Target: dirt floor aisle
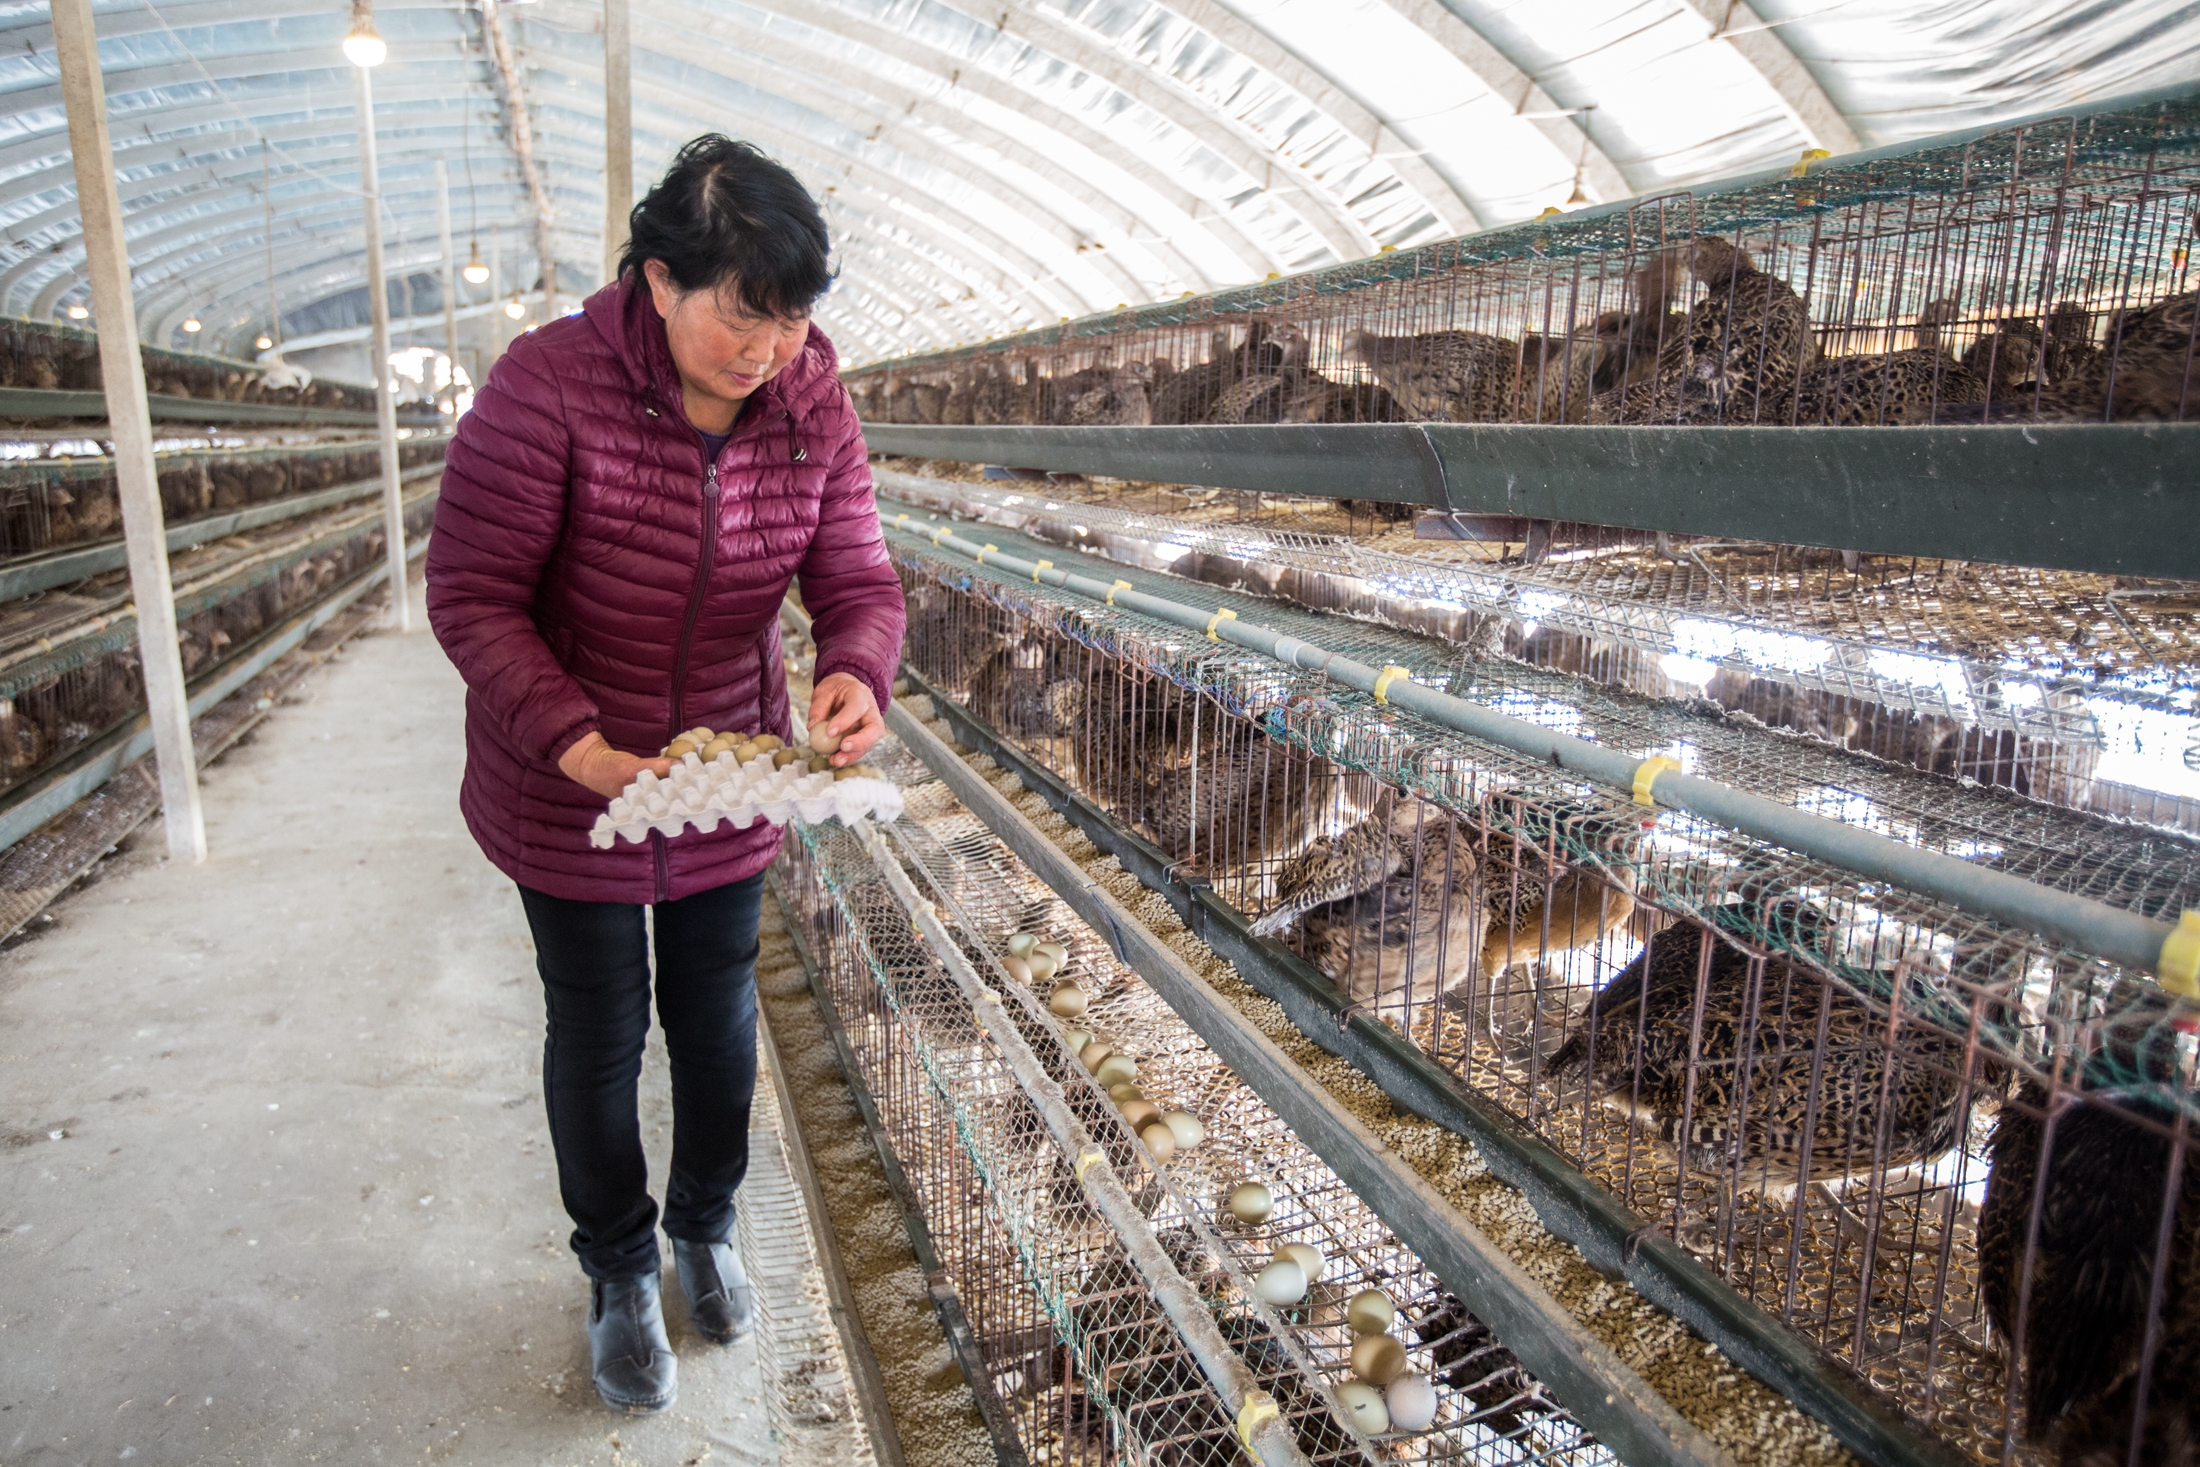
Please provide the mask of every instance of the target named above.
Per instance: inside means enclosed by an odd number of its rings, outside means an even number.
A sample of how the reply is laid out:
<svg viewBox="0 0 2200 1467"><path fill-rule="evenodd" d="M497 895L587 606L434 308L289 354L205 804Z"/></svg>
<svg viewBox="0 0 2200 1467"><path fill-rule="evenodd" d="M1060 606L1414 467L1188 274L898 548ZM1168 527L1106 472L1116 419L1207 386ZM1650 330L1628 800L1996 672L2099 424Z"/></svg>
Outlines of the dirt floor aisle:
<svg viewBox="0 0 2200 1467"><path fill-rule="evenodd" d="M656 1419L612 1417L589 1384L585 1283L566 1246L540 1099L541 997L518 899L468 839L457 812L462 687L430 636L361 638L204 778L210 859L197 870L169 865L154 826L0 961L0 1464L148 1462L770 1463L774 1458L752 1346L715 1349L690 1330L669 1269L666 1307L681 1360L679 1404ZM671 1140L662 1051L655 1035L644 1079L644 1123L658 1177Z"/></svg>

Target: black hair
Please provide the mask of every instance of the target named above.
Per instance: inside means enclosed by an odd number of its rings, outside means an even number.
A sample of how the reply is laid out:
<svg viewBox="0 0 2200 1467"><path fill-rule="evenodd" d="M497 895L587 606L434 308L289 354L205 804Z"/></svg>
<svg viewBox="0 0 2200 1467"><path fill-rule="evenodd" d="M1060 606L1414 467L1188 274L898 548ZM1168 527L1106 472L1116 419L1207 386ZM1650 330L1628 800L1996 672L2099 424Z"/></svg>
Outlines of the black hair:
<svg viewBox="0 0 2200 1467"><path fill-rule="evenodd" d="M757 315L781 319L804 314L832 282L827 228L815 200L789 170L752 145L708 133L685 144L664 177L629 214L629 241L619 264L620 277L634 271L638 289L646 260L662 260L673 282L684 292L734 286L745 309Z"/></svg>

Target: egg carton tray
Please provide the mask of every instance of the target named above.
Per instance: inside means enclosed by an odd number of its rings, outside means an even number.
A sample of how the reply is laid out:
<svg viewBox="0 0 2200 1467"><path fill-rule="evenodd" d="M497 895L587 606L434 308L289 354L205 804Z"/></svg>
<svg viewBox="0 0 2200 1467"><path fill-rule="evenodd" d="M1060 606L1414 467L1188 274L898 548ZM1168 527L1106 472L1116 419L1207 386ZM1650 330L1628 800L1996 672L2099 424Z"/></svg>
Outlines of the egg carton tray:
<svg viewBox="0 0 2200 1467"><path fill-rule="evenodd" d="M621 838L637 844L653 831L672 839L691 827L706 835L726 821L739 831L761 819L777 827L794 820L815 824L833 818L850 825L860 817L888 823L902 816L903 800L900 790L887 779L865 776L837 779L833 773L813 773L795 766L775 768L769 751L741 764L727 751L707 763L691 751L676 762L667 778L645 770L600 814L589 836L596 848L609 849Z"/></svg>

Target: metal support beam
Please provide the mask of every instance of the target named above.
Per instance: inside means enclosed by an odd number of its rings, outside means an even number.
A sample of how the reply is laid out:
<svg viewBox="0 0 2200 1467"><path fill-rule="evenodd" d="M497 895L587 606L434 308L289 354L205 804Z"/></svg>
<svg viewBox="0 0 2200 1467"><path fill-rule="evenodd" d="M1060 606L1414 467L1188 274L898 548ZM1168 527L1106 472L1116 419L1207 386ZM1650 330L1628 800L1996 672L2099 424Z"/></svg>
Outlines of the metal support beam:
<svg viewBox="0 0 2200 1467"><path fill-rule="evenodd" d="M450 373L449 390L454 413L457 394L456 374L459 358L456 291L457 279L451 225L449 181L446 160L439 156L435 161L438 208L438 224L441 255L441 288L446 347Z"/></svg>
<svg viewBox="0 0 2200 1467"><path fill-rule="evenodd" d="M525 182L531 207L543 289L549 305L545 314L555 320L557 288L553 232L555 213L535 156L532 120L527 105L521 72L505 32L497 0L481 0L478 14L492 65L496 93L504 111L507 140Z"/></svg>
<svg viewBox="0 0 2200 1467"><path fill-rule="evenodd" d="M368 68L355 67L367 263L367 287L373 322L372 353L383 486L386 549L392 585L403 590L405 562L401 469L396 436L395 403L390 371L391 329L380 215L381 205L371 78ZM391 596L392 624L399 633L411 631L409 599L404 593Z"/></svg>
<svg viewBox="0 0 2200 1467"><path fill-rule="evenodd" d="M606 107L605 224L603 239L603 280L608 283L616 278L618 263L628 238L628 219L634 196L630 20L628 0L604 0L605 103Z"/></svg>
<svg viewBox="0 0 2200 1467"><path fill-rule="evenodd" d="M2193 574L2182 541L2159 530L2200 513L2200 423L1890 428L1678 427L1406 424L1101 427L930 427L866 424L865 437L874 452L1077 472L1148 482L1180 483L1416 505L1451 514L1486 514L2102 574L2186 579Z"/></svg>
<svg viewBox="0 0 2200 1467"><path fill-rule="evenodd" d="M153 446L152 429L132 295L131 274L106 114L106 101L90 0L54 0L51 12L84 232L106 399L110 406L115 468L132 589L140 626L140 655L171 858L203 861L206 843Z"/></svg>

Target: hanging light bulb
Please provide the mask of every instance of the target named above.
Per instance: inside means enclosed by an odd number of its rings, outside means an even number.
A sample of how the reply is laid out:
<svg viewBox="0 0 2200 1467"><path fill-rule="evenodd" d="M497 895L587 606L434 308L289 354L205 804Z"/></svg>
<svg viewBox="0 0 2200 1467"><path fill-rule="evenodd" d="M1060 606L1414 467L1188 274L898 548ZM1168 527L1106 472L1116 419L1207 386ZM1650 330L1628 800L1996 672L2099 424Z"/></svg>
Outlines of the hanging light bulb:
<svg viewBox="0 0 2200 1467"><path fill-rule="evenodd" d="M81 304L71 304L67 309L66 314L71 321L79 321L87 319L90 314L88 308Z"/></svg>
<svg viewBox="0 0 2200 1467"><path fill-rule="evenodd" d="M470 284L478 285L487 282L490 276L489 268L482 260L477 239L471 246L469 262L462 269L462 276Z"/></svg>
<svg viewBox="0 0 2200 1467"><path fill-rule="evenodd" d="M186 318L182 325L183 331L189 334L196 334L202 330L202 324L196 316Z"/></svg>
<svg viewBox="0 0 2200 1467"><path fill-rule="evenodd" d="M350 27L340 46L347 60L363 69L381 65L388 55L388 44L380 36L374 24L371 0L353 0Z"/></svg>
<svg viewBox="0 0 2200 1467"><path fill-rule="evenodd" d="M525 308L516 291L511 300L507 302L504 308L506 314L510 319L519 320L525 315Z"/></svg>
<svg viewBox="0 0 2200 1467"><path fill-rule="evenodd" d="M272 348L274 343L271 337L263 333L255 339L255 349L264 351Z"/></svg>

